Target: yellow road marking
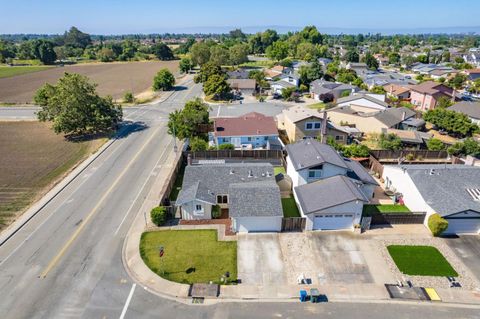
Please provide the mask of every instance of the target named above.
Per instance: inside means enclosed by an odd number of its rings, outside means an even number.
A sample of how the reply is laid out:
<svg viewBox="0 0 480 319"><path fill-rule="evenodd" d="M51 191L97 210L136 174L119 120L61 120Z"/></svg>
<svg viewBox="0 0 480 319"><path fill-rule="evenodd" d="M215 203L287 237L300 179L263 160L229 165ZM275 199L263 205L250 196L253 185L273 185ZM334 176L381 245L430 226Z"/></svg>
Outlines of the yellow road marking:
<svg viewBox="0 0 480 319"><path fill-rule="evenodd" d="M130 161L122 172L104 194L99 201L85 219L75 231L56 256L53 258L39 277L43 279L47 276L49 272L53 269L58 262L79 235L89 221L95 214L108 196L117 185L128 170L142 152L155 136L157 132L162 127L158 127L148 140L144 143L142 147Z"/></svg>

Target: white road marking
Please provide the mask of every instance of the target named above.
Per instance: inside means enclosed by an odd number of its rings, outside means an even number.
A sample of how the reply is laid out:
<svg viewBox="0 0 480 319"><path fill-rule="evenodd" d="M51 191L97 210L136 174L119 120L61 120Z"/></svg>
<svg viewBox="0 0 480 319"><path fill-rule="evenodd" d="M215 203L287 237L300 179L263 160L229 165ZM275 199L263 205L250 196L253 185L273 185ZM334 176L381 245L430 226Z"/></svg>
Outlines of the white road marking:
<svg viewBox="0 0 480 319"><path fill-rule="evenodd" d="M136 284L135 282L132 286L132 287L126 301L121 314L119 318L119 319L123 319L124 318L127 311L129 305L133 296L134 290L135 292Z"/></svg>
<svg viewBox="0 0 480 319"><path fill-rule="evenodd" d="M154 171L158 166L159 168L159 163L168 148L167 146L160 155L157 161L150 172L141 188L140 189L132 203L126 213L121 222L117 228L114 234L114 236L116 236L126 219L133 207L135 203L138 199L140 195L143 191L150 178L151 175L153 175ZM166 145L170 147L170 143Z"/></svg>

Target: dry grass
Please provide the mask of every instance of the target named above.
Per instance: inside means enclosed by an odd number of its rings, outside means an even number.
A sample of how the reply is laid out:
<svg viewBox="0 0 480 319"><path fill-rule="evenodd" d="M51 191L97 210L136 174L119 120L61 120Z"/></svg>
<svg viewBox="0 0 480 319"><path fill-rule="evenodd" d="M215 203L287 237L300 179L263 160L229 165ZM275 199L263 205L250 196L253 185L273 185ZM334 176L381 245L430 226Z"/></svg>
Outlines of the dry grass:
<svg viewBox="0 0 480 319"><path fill-rule="evenodd" d="M0 102L9 103L31 103L35 94L36 90L46 83L55 83L65 72L82 74L88 77L94 82L98 84L98 93L103 96L110 95L115 99L122 99L126 92L132 92L136 95L148 90L151 86L153 82L153 78L158 71L163 68L167 68L176 74L178 67L178 61L152 61L150 62L126 62L104 63L95 63L72 65L52 68L44 71L24 74L6 78L0 78Z"/></svg>
<svg viewBox="0 0 480 319"><path fill-rule="evenodd" d="M0 122L0 175L0 230L4 227L29 206L34 201L44 194L67 173L81 161L101 146L107 139L102 139L80 142L72 142L65 140L63 136L54 134L48 124L33 121L29 122Z"/></svg>

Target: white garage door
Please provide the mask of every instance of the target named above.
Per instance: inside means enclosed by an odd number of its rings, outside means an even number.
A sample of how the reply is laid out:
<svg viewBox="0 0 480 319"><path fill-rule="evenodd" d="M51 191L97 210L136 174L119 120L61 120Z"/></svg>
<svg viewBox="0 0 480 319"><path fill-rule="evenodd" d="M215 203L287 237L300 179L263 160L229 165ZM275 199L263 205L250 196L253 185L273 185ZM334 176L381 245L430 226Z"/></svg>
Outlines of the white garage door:
<svg viewBox="0 0 480 319"><path fill-rule="evenodd" d="M464 219L449 219L447 218L449 225L445 233L450 234L475 234L479 233L480 229L480 218Z"/></svg>
<svg viewBox="0 0 480 319"><path fill-rule="evenodd" d="M239 218L233 218L233 227L236 232L280 232L282 223L282 217L243 217Z"/></svg>
<svg viewBox="0 0 480 319"><path fill-rule="evenodd" d="M314 221L313 230L328 230L347 229L351 229L353 226L353 222L354 214L325 214L323 215L319 215L315 216Z"/></svg>

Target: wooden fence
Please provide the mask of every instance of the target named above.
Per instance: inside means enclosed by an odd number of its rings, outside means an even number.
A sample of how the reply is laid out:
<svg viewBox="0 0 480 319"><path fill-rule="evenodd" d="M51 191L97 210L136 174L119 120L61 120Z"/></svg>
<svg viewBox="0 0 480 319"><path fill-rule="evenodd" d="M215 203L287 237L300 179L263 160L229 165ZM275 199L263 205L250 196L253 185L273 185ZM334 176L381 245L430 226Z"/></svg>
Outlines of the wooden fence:
<svg viewBox="0 0 480 319"><path fill-rule="evenodd" d="M385 225L392 224L390 225L399 224L423 224L425 219L426 213L424 212L415 212L413 213L375 213L370 215L371 219L371 225Z"/></svg>
<svg viewBox="0 0 480 319"><path fill-rule="evenodd" d="M288 217L286 218L282 218L282 232L295 231L301 231L305 230L306 222L306 218L302 217Z"/></svg>
<svg viewBox="0 0 480 319"><path fill-rule="evenodd" d="M283 160L284 154L282 150L208 150L206 151L184 152L184 157L185 159L190 155L192 159L274 159Z"/></svg>
<svg viewBox="0 0 480 319"><path fill-rule="evenodd" d="M434 160L442 159L447 160L448 156L447 151L443 150L439 151L421 150L400 150L396 151L388 150L371 150L370 153L372 156L379 160L384 159L397 160L402 158L404 159L409 157L413 157L413 159Z"/></svg>

